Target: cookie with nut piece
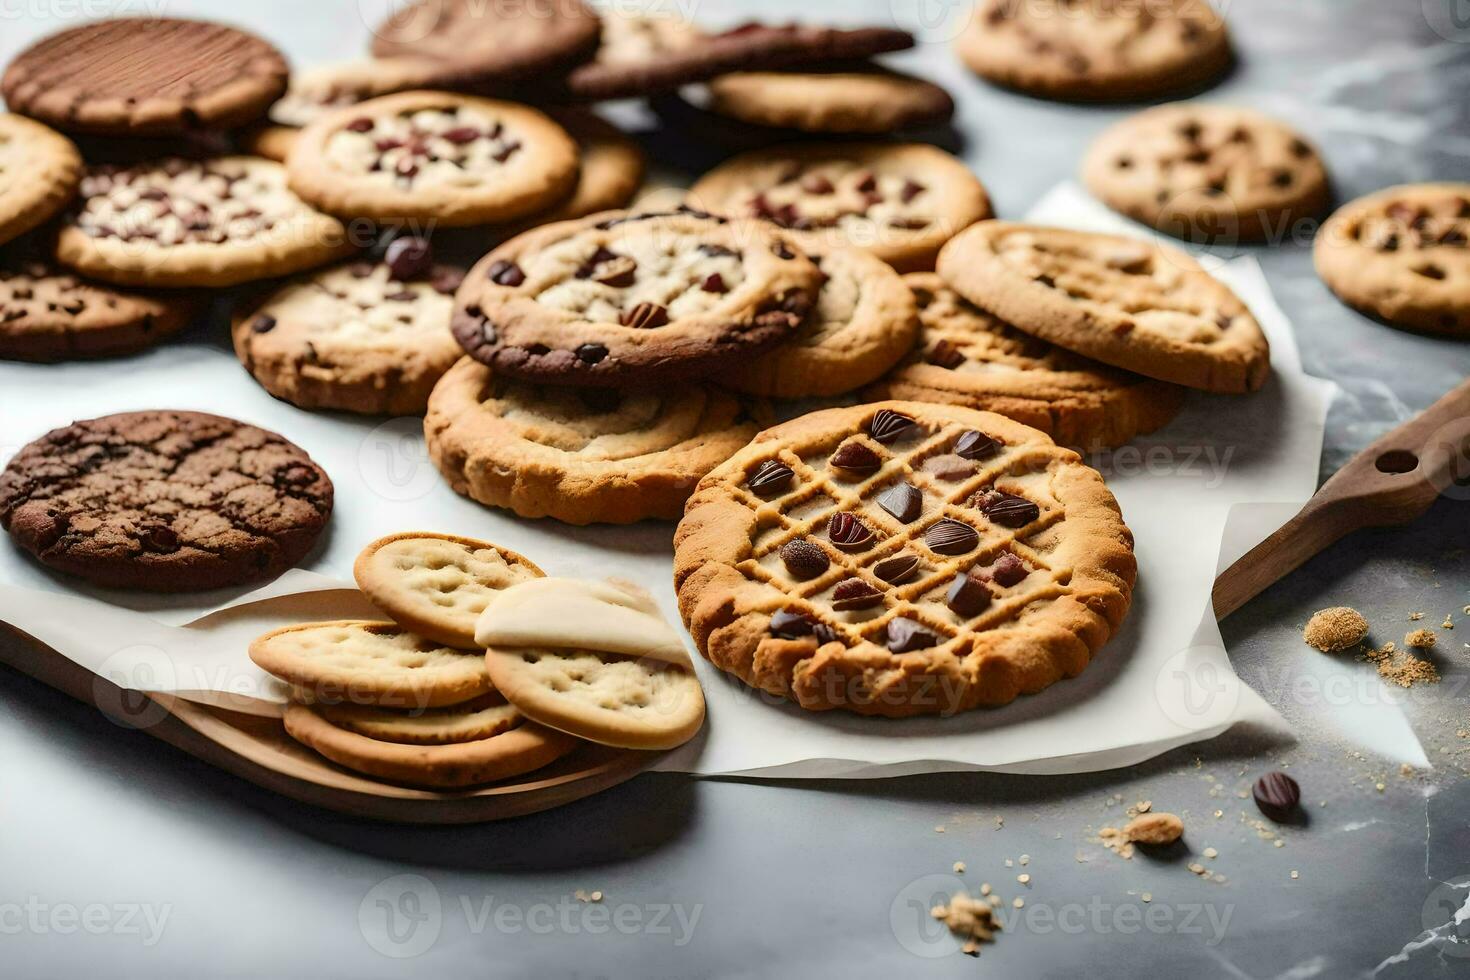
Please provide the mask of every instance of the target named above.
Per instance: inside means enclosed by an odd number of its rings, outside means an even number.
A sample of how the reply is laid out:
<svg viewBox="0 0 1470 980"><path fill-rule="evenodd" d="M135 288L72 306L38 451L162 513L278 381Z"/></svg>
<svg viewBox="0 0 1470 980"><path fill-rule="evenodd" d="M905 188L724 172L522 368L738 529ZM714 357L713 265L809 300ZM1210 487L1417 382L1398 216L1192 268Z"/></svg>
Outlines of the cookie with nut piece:
<svg viewBox="0 0 1470 980"><path fill-rule="evenodd" d="M939 273L950 286L971 302L1024 332L1099 361L1162 381L1219 393L1245 393L1261 389L1270 375L1270 343L1249 309L1231 290L1206 272L1193 258L1172 247L1125 237L991 220L975 226L949 242L940 258Z"/></svg>
<svg viewBox="0 0 1470 980"><path fill-rule="evenodd" d="M1136 571L1132 536L1100 475L1040 432L995 414L938 404L886 402L817 412L765 431L701 482L675 535L675 584L683 617L701 652L715 665L764 691L785 696L806 708L895 717L953 712L1006 703L1079 673L1120 627L1130 606Z"/></svg>
<svg viewBox="0 0 1470 980"><path fill-rule="evenodd" d="M968 226L991 215L987 190L960 160L931 145L916 144L836 143L786 145L742 154L703 176L688 195L692 205L719 213L766 220L789 232L802 247L816 253L848 245L864 248L903 272L932 270L935 257L946 241Z"/></svg>
<svg viewBox="0 0 1470 980"><path fill-rule="evenodd" d="M233 318L233 346L242 365L271 394L305 409L334 409L365 414L422 415L434 385L463 355L449 328L454 293L463 279L463 269L437 263L429 240L406 235L392 242L380 260L359 259L321 269L288 282L238 309Z"/></svg>
<svg viewBox="0 0 1470 980"><path fill-rule="evenodd" d="M333 487L325 472L303 450L274 433L227 418L195 412L147 410L82 421L52 431L19 451L0 475L0 524L18 545L51 569L106 587L153 592L195 592L269 580L300 562L316 543L333 510Z"/></svg>
<svg viewBox="0 0 1470 980"><path fill-rule="evenodd" d="M1115 211L1176 237L1199 242L1220 239L1243 241L1284 240L1298 222L1319 217L1331 201L1327 171L1316 149L1288 125L1249 109L1182 102L1150 109L1118 122L1094 141L1082 165L1082 178L1091 192Z"/></svg>
<svg viewBox="0 0 1470 980"><path fill-rule="evenodd" d="M458 296L453 331L466 352L504 378L577 386L628 386L704 376L773 346L793 334L816 298L821 271L778 230L759 222L682 211L665 213L613 213L547 226L523 234L485 257L470 273Z"/></svg>
<svg viewBox="0 0 1470 980"><path fill-rule="evenodd" d="M1470 183L1436 183L1394 186L1350 202L1333 215L1318 234L1313 254L1318 274L1341 300L1358 310L1397 326L1433 333L1457 336L1470 335Z"/></svg>
<svg viewBox="0 0 1470 980"><path fill-rule="evenodd" d="M1043 98L1083 101L1122 101L1151 98L1199 89L1225 74L1234 59L1225 19L1204 0L1151 0L1147 3L1099 2L1078 3L1073 0L983 0L954 44L959 56L975 73L997 84Z"/></svg>
<svg viewBox="0 0 1470 980"><path fill-rule="evenodd" d="M366 101L330 114L306 126L291 149L287 162L290 187L306 201L330 213L385 222L423 222L452 227L510 221L550 206L569 195L577 183L578 155L576 144L562 128L540 111L512 103L439 92L409 92Z"/></svg>

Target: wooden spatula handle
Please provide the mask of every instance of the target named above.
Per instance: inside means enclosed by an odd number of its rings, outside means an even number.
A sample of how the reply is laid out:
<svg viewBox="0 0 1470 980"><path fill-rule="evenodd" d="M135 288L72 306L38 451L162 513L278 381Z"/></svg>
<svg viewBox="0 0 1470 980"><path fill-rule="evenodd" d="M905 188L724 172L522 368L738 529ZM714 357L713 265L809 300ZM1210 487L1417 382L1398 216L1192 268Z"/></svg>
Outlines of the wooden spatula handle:
<svg viewBox="0 0 1470 980"><path fill-rule="evenodd" d="M1423 514L1442 493L1461 493L1470 500L1470 383L1469 379L1421 414L1372 444L1329 479L1297 516L1225 571L1216 581L1212 599L1217 619L1224 619L1258 594L1349 533L1365 527L1407 524Z"/></svg>

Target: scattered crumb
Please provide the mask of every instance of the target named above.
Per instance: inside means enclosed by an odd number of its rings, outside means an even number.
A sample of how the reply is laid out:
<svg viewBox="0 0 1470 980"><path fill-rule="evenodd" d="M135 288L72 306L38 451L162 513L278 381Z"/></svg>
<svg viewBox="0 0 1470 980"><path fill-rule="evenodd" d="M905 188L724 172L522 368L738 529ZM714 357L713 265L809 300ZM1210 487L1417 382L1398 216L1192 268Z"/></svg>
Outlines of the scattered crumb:
<svg viewBox="0 0 1470 980"><path fill-rule="evenodd" d="M1153 895L1149 892L1143 892L1141 896L1142 902L1147 903L1151 903Z"/></svg>
<svg viewBox="0 0 1470 980"><path fill-rule="evenodd" d="M1018 883L1025 885L1029 885L1031 878L1030 874L1023 873L1017 876Z"/></svg>
<svg viewBox="0 0 1470 980"><path fill-rule="evenodd" d="M1409 615L1409 621L1417 622L1422 620L1425 615L1423 612L1414 612Z"/></svg>
<svg viewBox="0 0 1470 980"><path fill-rule="evenodd" d="M1213 859L1218 857L1218 850L1213 847L1207 847L1203 852L1204 856L1209 859Z"/></svg>
<svg viewBox="0 0 1470 980"><path fill-rule="evenodd" d="M1021 866L1025 866L1029 865L1030 859L1029 854L1023 854L1019 857L1018 862Z"/></svg>
<svg viewBox="0 0 1470 980"><path fill-rule="evenodd" d="M1305 642L1322 652L1339 652L1353 647L1362 642L1369 630L1369 623L1358 611L1349 607L1336 607L1318 611L1308 623L1303 634Z"/></svg>
<svg viewBox="0 0 1470 980"><path fill-rule="evenodd" d="M953 871L958 874L964 873L966 869L966 864L962 861L955 861L953 867Z"/></svg>
<svg viewBox="0 0 1470 980"><path fill-rule="evenodd" d="M1013 900L1013 907L1017 909L1023 908L1025 903L1023 898L1018 897Z"/></svg>
<svg viewBox="0 0 1470 980"><path fill-rule="evenodd" d="M1426 629L1420 629L1406 634L1405 641L1406 647L1417 649L1429 649L1434 647L1437 641L1437 636L1433 631Z"/></svg>
<svg viewBox="0 0 1470 980"><path fill-rule="evenodd" d="M1159 846L1171 844L1181 837L1184 829L1182 821L1178 816L1171 813L1158 812L1141 815L1135 818L1123 828L1123 833L1130 841L1143 844Z"/></svg>
<svg viewBox="0 0 1470 980"><path fill-rule="evenodd" d="M1375 787L1378 792L1381 793L1385 792L1386 787L1385 783L1381 782L1377 782Z"/></svg>
<svg viewBox="0 0 1470 980"><path fill-rule="evenodd" d="M1299 878L1299 871L1293 869L1290 873L1290 877L1294 880Z"/></svg>
<svg viewBox="0 0 1470 980"><path fill-rule="evenodd" d="M585 903L600 903L603 899L603 892L599 890L588 893L588 892L582 889L577 889L573 896L579 901Z"/></svg>
<svg viewBox="0 0 1470 980"><path fill-rule="evenodd" d="M989 883L982 883L980 890L981 896L989 896L993 890Z"/></svg>
<svg viewBox="0 0 1470 980"><path fill-rule="evenodd" d="M1454 630L1454 624L1452 618L1447 615L1444 621L1441 625L1441 628L1447 630Z"/></svg>
<svg viewBox="0 0 1470 980"><path fill-rule="evenodd" d="M1217 820L1223 817L1223 810L1217 809L1214 812L1214 816Z"/></svg>
<svg viewBox="0 0 1470 980"><path fill-rule="evenodd" d="M937 825L934 829L934 833L945 833L945 827L942 825Z"/></svg>
<svg viewBox="0 0 1470 980"><path fill-rule="evenodd" d="M993 908L990 904L975 899L964 893L958 893L952 897L948 904L935 906L931 910L932 917L943 922L954 935L963 937L966 941L962 949L967 955L979 956L979 944L983 942L993 942L1000 925L994 918Z"/></svg>
<svg viewBox="0 0 1470 980"><path fill-rule="evenodd" d="M1005 858L1004 863L1005 867L1010 868L1014 866L1014 862L1009 858Z"/></svg>
<svg viewBox="0 0 1470 980"><path fill-rule="evenodd" d="M1441 680L1438 669L1432 662L1420 659L1412 654L1398 651L1394 643L1388 642L1382 649L1365 651L1364 658L1376 665L1380 677L1401 687L1408 688L1417 683L1437 683Z"/></svg>

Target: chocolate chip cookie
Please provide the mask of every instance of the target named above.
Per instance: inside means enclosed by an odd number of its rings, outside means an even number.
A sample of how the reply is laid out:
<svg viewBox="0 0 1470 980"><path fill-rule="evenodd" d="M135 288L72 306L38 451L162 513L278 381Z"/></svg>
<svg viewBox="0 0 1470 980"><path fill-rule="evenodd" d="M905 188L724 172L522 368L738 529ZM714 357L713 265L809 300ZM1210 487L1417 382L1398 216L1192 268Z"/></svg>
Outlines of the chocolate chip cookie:
<svg viewBox="0 0 1470 980"><path fill-rule="evenodd" d="M446 374L431 396L425 431L430 456L453 490L486 505L509 509L526 518L548 517L574 525L601 523L628 524L649 518L675 520L699 479L746 443L770 418L769 409L702 384L684 383L640 386L625 392L543 386L506 380L467 357Z"/></svg>
<svg viewBox="0 0 1470 980"><path fill-rule="evenodd" d="M203 304L200 297L187 293L144 293L118 290L87 282L14 244L0 252L0 359L45 362L126 355L151 347L182 329Z"/></svg>
<svg viewBox="0 0 1470 980"><path fill-rule="evenodd" d="M946 122L953 116L955 106L951 95L933 82L873 65L844 70L768 71L735 72L712 79L708 84L711 111L754 125L795 130L812 134L879 135Z"/></svg>
<svg viewBox="0 0 1470 980"><path fill-rule="evenodd" d="M542 90L542 98L592 101L655 96L734 71L774 69L844 60L859 60L883 53L911 48L915 41L908 32L887 28L838 29L791 24L775 25L752 23L717 34L706 34L679 18L656 13L636 14L622 13L613 9L604 20L603 42L593 60L572 70L558 90Z"/></svg>
<svg viewBox="0 0 1470 980"><path fill-rule="evenodd" d="M1319 217L1331 201L1327 172L1316 150L1289 126L1249 109L1193 103L1159 106L1127 118L1106 131L1092 144L1082 167L1082 178L1091 192L1114 210L1174 236L1195 242L1226 238L1238 241L1285 240L1299 221Z"/></svg>
<svg viewBox="0 0 1470 980"><path fill-rule="evenodd" d="M1183 406L1185 389L1099 364L1022 332L968 302L934 274L922 273L905 277L917 300L922 329L912 354L881 381L863 392L869 401L900 400L946 403L1001 414L1046 433L1057 443L1085 451L1117 447L1167 424Z"/></svg>
<svg viewBox="0 0 1470 980"><path fill-rule="evenodd" d="M414 58L433 64L433 75L421 83L429 87L493 89L511 82L539 77L574 65L591 56L598 44L602 26L596 13L579 0L415 0L395 7L389 17L375 28L372 52L377 58Z"/></svg>
<svg viewBox="0 0 1470 980"><path fill-rule="evenodd" d="M964 228L991 215L987 190L960 160L932 146L920 144L834 143L787 145L740 155L701 178L689 192L692 205L719 213L767 220L788 231L809 251L818 252L848 245L865 248L901 271L930 271L941 246Z"/></svg>
<svg viewBox="0 0 1470 980"><path fill-rule="evenodd" d="M1128 101L1197 90L1226 73L1233 57L1225 19L1204 0L1151 0L1145 4L1120 0L983 0L955 45L960 56L973 71L992 82L1044 98L1083 101Z"/></svg>
<svg viewBox="0 0 1470 980"><path fill-rule="evenodd" d="M946 245L937 270L947 283L966 299L1026 333L1119 368L1171 383L1221 393L1245 393L1261 389L1270 375L1270 346L1261 328L1244 303L1189 256L1171 247L1123 237L989 220L971 228Z"/></svg>
<svg viewBox="0 0 1470 980"><path fill-rule="evenodd" d="M220 24L161 17L138 17L96 21L55 33L28 48L11 62L0 85L9 108L64 131L105 135L169 136L202 129L216 130L244 126L262 117L287 88L288 67L278 49L257 37Z"/></svg>
<svg viewBox="0 0 1470 980"><path fill-rule="evenodd" d="M0 522L17 544L53 569L105 587L156 592L194 592L245 584L275 577L302 560L316 542L332 511L333 487L326 474L303 450L277 435L233 420L195 412L147 411L83 421L53 431L20 450L0 476Z"/></svg>
<svg viewBox="0 0 1470 980"><path fill-rule="evenodd" d="M383 222L421 222L453 227L514 220L547 207L570 194L577 181L578 151L571 137L545 114L518 104L438 92L408 92L367 101L335 112L305 127L294 145L287 162L290 188L307 202L331 213Z"/></svg>
<svg viewBox="0 0 1470 980"><path fill-rule="evenodd" d="M945 405L887 402L816 412L766 431L700 482L675 535L675 584L683 618L700 650L712 663L762 691L786 697L811 710L842 710L889 717L940 714L1002 704L1082 672L1096 652L1118 631L1129 609L1136 575L1133 538L1100 475L1040 432L998 415Z"/></svg>
<svg viewBox="0 0 1470 980"><path fill-rule="evenodd" d="M270 393L303 408L342 410L367 414L422 415L434 384L463 355L449 328L454 293L463 279L463 270L436 263L428 240L407 236L394 241L380 261L348 261L296 279L236 313L233 324L234 349L242 364Z"/></svg>
<svg viewBox="0 0 1470 980"><path fill-rule="evenodd" d="M736 390L761 396L792 399L834 396L854 390L882 375L912 348L919 327L913 292L890 266L862 249L842 248L814 258L825 277L817 301L797 329L795 336L768 352L740 362L718 376L721 383Z"/></svg>
<svg viewBox="0 0 1470 980"><path fill-rule="evenodd" d="M10 241L46 222L63 208L75 193L82 177L82 159L76 147L63 136L22 116L0 112L0 244Z"/></svg>
<svg viewBox="0 0 1470 980"><path fill-rule="evenodd" d="M201 160L174 158L131 166L105 165L92 168L82 182L80 201L66 217L57 242L57 259L93 278L119 285L170 287L218 287L286 275L319 265L355 251L346 229L338 220L311 209L286 187L286 172L279 164L253 157L224 157Z"/></svg>
<svg viewBox="0 0 1470 980"><path fill-rule="evenodd" d="M793 333L817 295L821 274L814 263L790 244L779 230L763 223L683 211L664 213L611 213L530 231L491 253L472 270L458 295L453 329L464 350L505 377L555 384L614 387L708 375L778 343Z"/></svg>
<svg viewBox="0 0 1470 980"><path fill-rule="evenodd" d="M1427 332L1461 336L1470 335L1470 183L1441 183L1394 186L1349 203L1332 216L1316 238L1315 261L1319 275L1345 303L1389 323Z"/></svg>

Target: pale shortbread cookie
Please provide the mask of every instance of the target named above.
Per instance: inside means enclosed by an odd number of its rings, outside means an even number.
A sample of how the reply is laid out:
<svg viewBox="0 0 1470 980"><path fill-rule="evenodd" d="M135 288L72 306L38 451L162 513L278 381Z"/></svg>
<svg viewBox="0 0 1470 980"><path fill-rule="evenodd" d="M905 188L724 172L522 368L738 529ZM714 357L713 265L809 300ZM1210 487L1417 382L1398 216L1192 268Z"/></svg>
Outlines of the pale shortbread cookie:
<svg viewBox="0 0 1470 980"><path fill-rule="evenodd" d="M291 684L299 698L313 702L361 704L410 709L419 709L459 704L492 692L493 686L479 655L443 646L408 632L395 623L344 621L290 626L262 635L251 644L250 656L259 667Z"/></svg>
<svg viewBox="0 0 1470 980"><path fill-rule="evenodd" d="M444 226L465 226L513 220L551 206L570 194L578 181L578 150L570 135L540 111L518 104L436 92L408 92L363 102L332 113L304 127L286 162L292 189L304 199L331 213L380 221L432 221Z"/></svg>
<svg viewBox="0 0 1470 980"><path fill-rule="evenodd" d="M710 108L715 113L756 125L792 129L815 134L886 135L901 129L941 123L953 116L954 100L944 89L926 80L875 66L836 71L756 71L731 73L709 81Z"/></svg>
<svg viewBox="0 0 1470 980"><path fill-rule="evenodd" d="M487 605L500 591L512 585L544 575L536 565L520 555L481 540L422 532L412 532L386 537L369 545L358 557L354 569L357 583L367 597L399 624L417 634L458 649L477 650L474 626Z"/></svg>
<svg viewBox="0 0 1470 980"><path fill-rule="evenodd" d="M62 208L75 192L82 177L82 159L76 147L65 137L30 119L10 113L0 113L0 244L9 241L45 222Z"/></svg>
<svg viewBox="0 0 1470 980"><path fill-rule="evenodd" d="M953 289L974 304L1027 333L1093 359L1163 381L1219 393L1245 393L1261 389L1270 375L1270 346L1264 332L1246 305L1225 285L1208 274L1193 258L1172 247L1124 237L990 220L968 229L944 247L937 271Z"/></svg>
<svg viewBox="0 0 1470 980"><path fill-rule="evenodd" d="M705 711L702 691L681 638L661 617L651 598L629 586L543 578L512 587L493 600L480 620L475 637L487 649L486 664L500 692L527 716L540 723L601 744L644 750L669 749L690 740L702 725Z"/></svg>
<svg viewBox="0 0 1470 980"><path fill-rule="evenodd" d="M440 744L413 744L375 738L335 725L317 708L296 704L288 707L283 720L287 731L293 738L342 766L376 778L418 786L453 789L501 781L540 769L577 748L575 738L534 724L523 723L493 735ZM441 723L452 726L453 712L446 712Z"/></svg>
<svg viewBox="0 0 1470 980"><path fill-rule="evenodd" d="M375 740L411 745L445 745L487 739L511 730L523 723L524 717L497 692L464 704L421 711L399 711L364 705L315 705L317 713L337 727Z"/></svg>

